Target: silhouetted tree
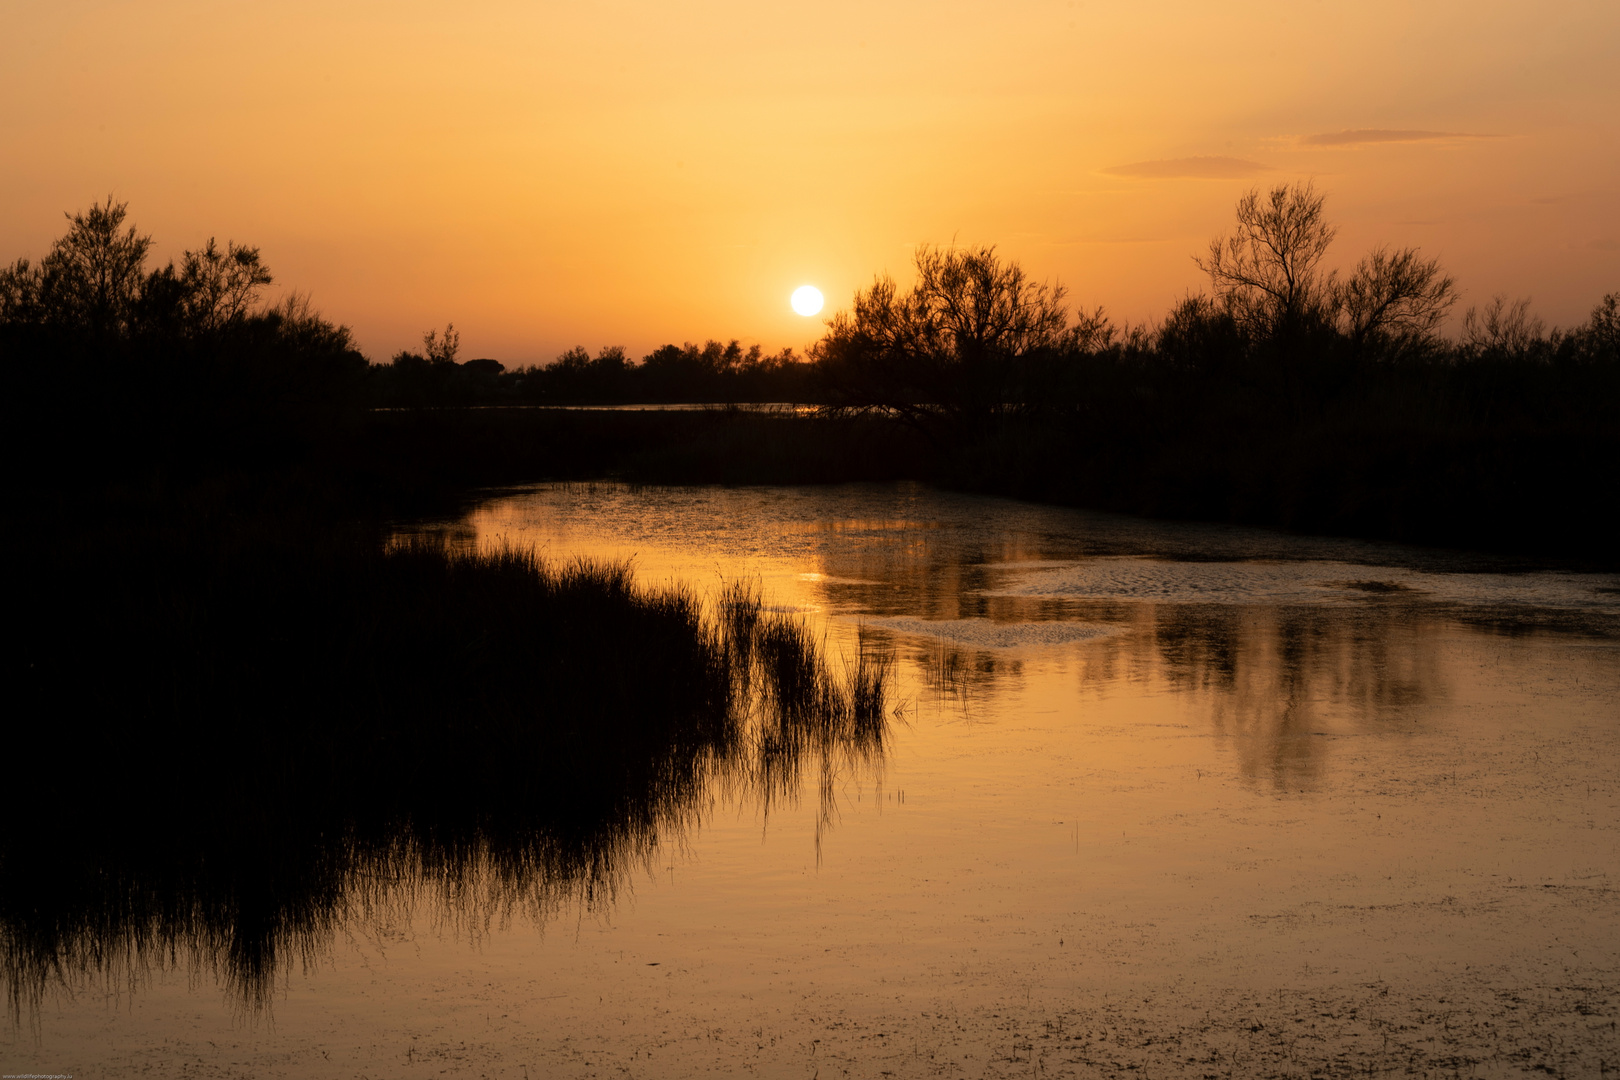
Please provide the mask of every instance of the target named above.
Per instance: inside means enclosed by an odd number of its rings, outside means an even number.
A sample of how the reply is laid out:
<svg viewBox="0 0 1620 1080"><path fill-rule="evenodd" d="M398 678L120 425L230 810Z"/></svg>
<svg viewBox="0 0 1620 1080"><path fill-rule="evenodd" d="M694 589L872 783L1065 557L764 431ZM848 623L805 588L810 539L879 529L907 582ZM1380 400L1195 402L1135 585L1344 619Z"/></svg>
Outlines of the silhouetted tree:
<svg viewBox="0 0 1620 1080"><path fill-rule="evenodd" d="M222 252L212 237L202 250L185 252L180 274L188 324L200 333L211 333L245 318L257 299L260 290L274 281L270 272L261 260L259 249L230 242Z"/></svg>
<svg viewBox="0 0 1620 1080"><path fill-rule="evenodd" d="M683 348L671 344L660 347L644 357L638 372L639 389L652 400L679 401L714 401L726 396L726 387L732 382L744 363L745 354L738 340L732 340L723 345L719 341L709 340L701 347L688 342Z"/></svg>
<svg viewBox="0 0 1620 1080"><path fill-rule="evenodd" d="M443 333L431 330L424 333L423 337L424 351L429 362L435 364L455 364L460 344L460 336L453 324L448 322Z"/></svg>
<svg viewBox="0 0 1620 1080"><path fill-rule="evenodd" d="M905 294L887 274L854 297L853 312L838 312L812 353L830 383L837 406L847 409L879 410L899 414L935 434L942 421L958 431L974 428L993 415L1022 409L1033 404L1027 390L1033 365L1051 363L1107 340L1112 331L1100 309L1071 328L1064 304L1065 288L1031 280L1017 263L999 258L991 246L958 249L923 246L914 254L918 283Z"/></svg>
<svg viewBox="0 0 1620 1080"><path fill-rule="evenodd" d="M1306 183L1276 186L1263 196L1258 189L1246 193L1236 205L1237 230L1211 241L1208 256L1194 260L1209 275L1218 302L1240 330L1254 342L1275 344L1292 351L1311 337L1318 355L1334 349L1334 331L1343 336L1354 356L1380 355L1392 359L1438 346L1438 327L1456 299L1455 284L1435 259L1423 259L1416 249L1379 247L1362 259L1345 282L1320 266L1338 231L1324 216L1325 196Z"/></svg>
<svg viewBox="0 0 1620 1080"><path fill-rule="evenodd" d="M1588 324L1578 332L1577 348L1581 358L1590 362L1603 362L1611 364L1620 364L1620 293L1608 293L1593 309Z"/></svg>
<svg viewBox="0 0 1620 1080"><path fill-rule="evenodd" d="M1263 199L1258 189L1246 193L1236 205L1237 228L1233 233L1211 240L1207 257L1194 260L1210 277L1216 296L1240 327L1256 338L1292 337L1310 323L1320 323L1331 318L1335 288L1332 274L1322 274L1318 267L1338 232L1323 216L1324 197L1307 183L1274 187Z"/></svg>
<svg viewBox="0 0 1620 1080"><path fill-rule="evenodd" d="M1526 359L1545 343L1546 326L1544 321L1530 313L1530 299L1526 297L1510 303L1505 295L1496 295L1482 310L1471 306L1464 314L1460 344L1463 354L1471 358Z"/></svg>
<svg viewBox="0 0 1620 1080"><path fill-rule="evenodd" d="M441 405L461 403L467 396L456 362L460 341L453 324L447 324L443 332L428 330L422 336L422 351L401 350L392 357L390 364L373 373L381 388L379 399L389 405Z"/></svg>
<svg viewBox="0 0 1620 1080"><path fill-rule="evenodd" d="M1363 258L1340 291L1340 303L1347 332L1359 353L1372 348L1391 358L1436 344L1439 324L1456 300L1455 280L1442 272L1437 259L1422 259L1414 249L1391 250L1382 246Z"/></svg>
<svg viewBox="0 0 1620 1080"><path fill-rule="evenodd" d="M95 204L87 212L68 215L71 227L37 266L22 258L5 271L0 286L0 320L10 323L35 322L101 336L114 335L127 331L133 323L144 280L144 263L152 241L132 228L122 230L128 204L116 203L109 197L105 205Z"/></svg>
<svg viewBox="0 0 1620 1080"><path fill-rule="evenodd" d="M86 335L102 342L140 337L171 341L216 337L227 328L241 324L250 314L261 290L273 280L257 248L228 242L223 251L212 237L202 249L185 252L179 268L172 262L148 274L144 266L152 241L132 227L123 228L128 205L110 200L83 213L68 215L71 227L37 266L22 258L0 273L0 325L32 324L59 333Z"/></svg>

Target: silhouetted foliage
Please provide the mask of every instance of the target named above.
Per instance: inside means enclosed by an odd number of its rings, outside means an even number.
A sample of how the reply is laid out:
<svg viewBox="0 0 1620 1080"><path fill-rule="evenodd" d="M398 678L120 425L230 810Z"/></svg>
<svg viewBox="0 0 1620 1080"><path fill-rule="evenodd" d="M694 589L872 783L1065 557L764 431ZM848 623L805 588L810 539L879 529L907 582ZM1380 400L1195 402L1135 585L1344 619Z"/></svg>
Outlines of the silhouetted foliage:
<svg viewBox="0 0 1620 1080"><path fill-rule="evenodd" d="M1247 192L1236 205L1237 227L1231 234L1211 240L1207 257L1194 260L1207 274L1225 311L1254 338L1293 338L1331 320L1334 303L1333 276L1320 273L1320 264L1338 231L1324 218L1324 198L1308 184L1275 186L1263 200L1258 190Z"/></svg>
<svg viewBox="0 0 1620 1080"><path fill-rule="evenodd" d="M344 917L439 886L452 909L475 921L520 905L543 912L565 898L600 905L662 840L678 840L719 782L770 803L796 798L801 772L873 765L884 748L886 655L866 647L842 673L792 617L766 610L757 590L731 588L708 613L690 592L637 588L625 566L550 566L519 550L459 554L427 540L377 551L362 533L313 535L268 523L271 539L224 522L196 522L181 538L135 530L45 553L14 600L35 628L12 674L13 706L37 721L14 733L8 749L29 767L11 778L17 808L0 840L0 972L15 1016L54 980L136 977L146 965L171 966L186 952L259 1007L290 962L313 959ZM94 603L63 605L64 586Z"/></svg>
<svg viewBox="0 0 1620 1080"><path fill-rule="evenodd" d="M0 968L15 1010L57 975L130 974L188 948L258 1003L289 957L307 957L341 917L389 892L471 881L492 883L495 905L612 893L630 860L691 819L718 767L769 799L789 797L801 763L823 753L870 760L882 750L882 658L868 655L843 679L785 618L731 603L725 620L708 617L691 594L638 590L623 567L548 568L524 553L463 554L432 545L386 546L381 517L484 481L491 465L466 444L421 439L417 412L368 413L375 377L344 328L321 318L301 296L258 307L270 275L256 248L212 241L173 264L148 272L149 239L125 225L125 207L112 201L70 219L70 231L37 266L22 260L0 274L0 353L13 380L5 423L18 527L3 535L6 595L27 639L4 661L13 710L26 720L10 744L21 805L0 842ZM383 371L444 373L453 393L509 378L497 360L457 361L459 336L449 327ZM526 437L515 460L526 471L554 467Z"/></svg>
<svg viewBox="0 0 1620 1080"><path fill-rule="evenodd" d="M269 275L256 248L212 241L155 273L144 268L150 244L112 200L69 219L70 229L38 265L21 260L0 274L0 341L19 390L7 399L14 461L32 461L23 481L52 491L87 476L121 484L140 474L300 468L338 504L437 506L478 484L609 473L655 481L791 482L905 477L1120 509L1469 544L1556 548L1571 531L1597 546L1588 492L1612 481L1617 439L1616 299L1606 296L1582 327L1549 330L1520 302L1498 299L1465 315L1459 342L1438 336L1456 287L1436 261L1410 249L1376 248L1340 278L1325 263L1334 235L1322 195L1308 185L1282 186L1240 200L1236 228L1204 257L1214 291L1184 298L1157 327L1115 327L1101 311L1066 312L1062 286L1039 283L992 249L921 249L910 288L881 277L831 322L807 358L730 341L662 345L637 361L618 346L569 350L548 366L509 368L493 358L459 361L459 336L451 325L384 365L365 365L346 334L295 298L274 309L253 306ZM459 406L607 405L634 403L810 402L828 406L823 416L545 417L498 409L454 415ZM1537 509L1504 516L1492 508L1516 502ZM1534 514L1570 524L1562 532L1537 525ZM404 410L398 417L366 413L366 404Z"/></svg>
<svg viewBox="0 0 1620 1080"><path fill-rule="evenodd" d="M70 228L36 267L23 258L12 265L0 280L0 323L8 325L43 325L59 331L102 338L127 333L136 327L145 284L144 265L152 238L140 235L133 226L121 232L127 207L109 199L105 205L93 205L88 212L69 215Z"/></svg>
<svg viewBox="0 0 1620 1080"><path fill-rule="evenodd" d="M1537 358L1537 353L1545 353L1553 343L1547 340L1545 322L1530 313L1530 299L1523 298L1510 303L1505 296L1497 295L1482 309L1470 307L1464 315L1459 353L1470 359L1523 360Z"/></svg>
<svg viewBox="0 0 1620 1080"><path fill-rule="evenodd" d="M711 403L722 404L817 401L820 397L813 367L788 350L767 355L760 346L710 340L702 345L663 345L636 362L621 346L603 346L593 358L584 347L571 348L548 365L520 367L509 371L497 361L482 359L459 363L432 363L427 356L406 352L398 353L390 365L373 369L372 401L385 407L482 404L601 405L632 403Z"/></svg>
<svg viewBox="0 0 1620 1080"><path fill-rule="evenodd" d="M1432 350L1438 343L1435 333L1457 296L1453 280L1442 271L1437 260L1422 258L1416 250L1379 247L1361 260L1344 282L1320 266L1338 231L1325 217L1325 197L1309 183L1276 186L1263 196L1257 189L1247 193L1237 202L1235 231L1212 240L1206 257L1194 259L1209 276L1221 309L1251 341L1296 362L1297 351L1331 352L1341 338L1354 356L1392 359Z"/></svg>
<svg viewBox="0 0 1620 1080"><path fill-rule="evenodd" d="M0 274L0 352L14 378L7 404L7 435L31 464L18 479L44 492L96 476L101 483L119 483L151 470L172 475L235 469L277 468L324 453L359 421L366 365L345 328L329 323L296 293L275 307L255 306L271 275L256 248L212 240L157 270L146 269L152 241L126 222L126 206L111 200L69 217L70 228L37 265L21 259Z"/></svg>
<svg viewBox="0 0 1620 1080"><path fill-rule="evenodd" d="M1423 260L1415 250L1379 248L1362 259L1338 293L1344 328L1358 354L1371 354L1388 359L1398 359L1432 350L1438 343L1437 330L1456 297L1453 280L1442 272L1437 260Z"/></svg>
<svg viewBox="0 0 1620 1080"><path fill-rule="evenodd" d="M1247 350L1248 338L1235 316L1219 303L1205 296L1198 295L1187 297L1172 310L1158 328L1155 344L1162 364L1173 368L1208 373L1225 373L1235 368Z"/></svg>
<svg viewBox="0 0 1620 1080"><path fill-rule="evenodd" d="M1065 289L1031 280L1016 262L998 258L993 247L940 249L924 246L915 251L916 285L905 293L886 275L855 296L852 312L835 314L813 354L833 392L833 405L843 409L874 409L897 414L935 436L975 432L994 418L1026 410L1040 402L1036 390L1047 372L1077 353L1106 344L1114 332L1100 310L1071 326L1063 303Z"/></svg>
<svg viewBox="0 0 1620 1080"><path fill-rule="evenodd" d="M70 228L36 267L24 258L0 273L0 325L13 328L34 326L104 345L113 340L209 338L246 321L261 289L273 280L257 249L230 242L223 251L211 237L203 248L185 252L181 263L146 272L145 263L152 241L132 227L123 229L128 206L111 200L69 217Z"/></svg>

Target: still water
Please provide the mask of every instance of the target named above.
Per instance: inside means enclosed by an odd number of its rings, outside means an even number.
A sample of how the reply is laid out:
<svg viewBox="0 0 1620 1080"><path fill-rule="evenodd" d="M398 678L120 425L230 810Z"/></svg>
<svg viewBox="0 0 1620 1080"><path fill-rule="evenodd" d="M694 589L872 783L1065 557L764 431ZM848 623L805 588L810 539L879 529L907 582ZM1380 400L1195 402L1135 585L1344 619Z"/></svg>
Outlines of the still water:
<svg viewBox="0 0 1620 1080"><path fill-rule="evenodd" d="M889 727L880 756L829 757L792 798L769 802L719 776L683 828L644 854L611 894L485 911L444 911L431 897L367 908L279 975L269 1011L256 1011L184 956L131 978L66 977L0 1046L5 1072L227 1076L1094 1076L1127 1069L1148 1076L1602 1074L1620 1063L1620 576L1532 571L1479 558L1372 544L1129 519L900 486L746 489L560 485L493 497L462 519L418 526L464 545L531 545L550 559L632 560L639 581L716 595L727 582L756 581L771 606L808 621L833 657L854 657L859 637L894 656Z"/></svg>

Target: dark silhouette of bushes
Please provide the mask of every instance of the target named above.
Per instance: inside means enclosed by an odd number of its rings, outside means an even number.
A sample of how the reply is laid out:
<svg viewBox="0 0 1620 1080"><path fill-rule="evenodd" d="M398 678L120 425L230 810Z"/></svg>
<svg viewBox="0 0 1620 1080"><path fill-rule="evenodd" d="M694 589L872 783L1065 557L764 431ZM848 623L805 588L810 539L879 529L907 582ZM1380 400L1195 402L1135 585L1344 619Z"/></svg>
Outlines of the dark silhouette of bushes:
<svg viewBox="0 0 1620 1080"><path fill-rule="evenodd" d="M1063 303L1064 289L1029 280L1017 263L1000 259L992 248L948 249L921 247L914 256L918 283L904 294L886 275L855 297L852 314L835 314L813 354L832 393L832 405L839 410L876 411L900 417L937 441L975 436L992 424L1041 406L1057 367L1109 340L1110 333L1101 311L1071 327Z"/></svg>
<svg viewBox="0 0 1620 1080"><path fill-rule="evenodd" d="M725 344L711 340L702 345L662 345L637 363L619 346L602 347L594 358L582 346L568 350L549 365L522 367L509 371L498 361L485 358L456 363L453 354L400 352L389 364L371 369L371 401L382 407L418 407L484 405L603 405L633 403L685 404L690 403L737 404L819 401L822 394L813 367L788 350L766 355L758 344L745 349L735 339Z"/></svg>
<svg viewBox="0 0 1620 1080"><path fill-rule="evenodd" d="M919 252L916 287L905 294L887 277L857 295L852 311L835 316L813 354L835 408L909 422L926 431L932 449L926 478L976 489L1155 515L1262 523L1295 529L1613 560L1601 494L1620 481L1620 367L1616 295L1606 296L1581 328L1548 332L1523 303L1499 299L1464 316L1462 339L1448 343L1437 331L1457 292L1437 262L1411 249L1376 248L1343 279L1322 267L1336 231L1324 215L1324 198L1309 186L1282 186L1240 199L1235 232L1216 239L1202 260L1214 293L1184 298L1157 328L1117 328L1099 310L1070 323L1061 287L1036 284L990 248Z"/></svg>
<svg viewBox="0 0 1620 1080"><path fill-rule="evenodd" d="M426 541L378 550L370 537L255 524L277 535L245 534L230 521L195 523L180 536L131 529L43 552L13 600L32 626L9 679L13 709L30 720L10 733L10 826L0 838L0 971L16 1018L54 981L130 977L188 955L259 1006L287 964L317 956L342 920L432 890L472 924L515 907L542 911L566 899L603 904L650 851L696 823L716 782L770 801L796 798L800 772L872 766L885 743L887 657L868 647L841 669L792 618L765 609L757 590L730 590L709 612L690 592L639 589L624 566L546 565L525 551L457 552Z"/></svg>
<svg viewBox="0 0 1620 1080"><path fill-rule="evenodd" d="M23 258L0 272L0 349L13 386L6 403L7 434L20 485L41 495L68 486L125 482L154 473L194 475L201 471L276 468L329 451L332 440L355 424L364 406L366 364L345 328L326 321L296 294L273 308L254 307L258 294L273 279L256 249L229 242L223 250L213 241L156 270L146 268L151 239L124 225L127 207L110 200L70 219L70 229L37 265Z"/></svg>
<svg viewBox="0 0 1620 1080"><path fill-rule="evenodd" d="M326 502L331 515L446 506L477 485L610 474L649 481L794 482L900 477L1153 514L1233 520L1442 543L1593 552L1602 548L1592 493L1614 483L1619 408L1616 296L1605 297L1582 327L1547 330L1521 301L1494 300L1465 314L1458 341L1438 336L1456 287L1436 262L1411 249L1376 248L1342 277L1324 267L1335 234L1318 191L1288 184L1240 200L1234 230L1210 244L1210 293L1185 297L1158 326L1116 327L1101 310L1068 312L1061 287L1035 282L993 249L920 249L911 290L884 278L860 293L806 358L728 343L660 347L636 362L622 348L572 349L548 367L507 369L496 359L461 360L453 326L381 365L366 365L345 332L295 300L272 310L252 306L269 273L255 248L212 242L155 272L145 266L149 245L112 201L71 219L69 232L37 266L22 260L0 274L0 341L18 392L7 397L11 455L26 489L53 494L80 484L175 482L176 477L235 474L237 494L274 484ZM765 401L819 403L821 416L567 416L460 407Z"/></svg>
<svg viewBox="0 0 1620 1080"><path fill-rule="evenodd" d="M717 778L770 799L792 798L801 768L873 764L883 748L885 661L870 653L843 672L790 620L736 595L710 613L688 592L640 590L624 566L545 566L523 551L467 552L439 544L389 545L386 519L413 504L464 491L499 466L485 427L461 443L414 439L417 421L469 416L455 410L368 411L375 377L344 328L322 319L297 295L272 308L256 305L271 276L255 248L212 242L155 271L145 266L151 241L125 225L125 207L110 200L70 219L70 230L37 265L21 260L0 273L0 352L13 385L5 403L13 526L3 536L7 610L25 634L3 663L11 713L8 788L17 809L0 841L0 970L15 1017L56 978L127 977L188 952L258 1005L288 960L312 958L342 919L436 888L472 920L516 906L609 898L636 859L695 820ZM450 326L389 368L422 377L428 404L503 374L495 361L456 362L459 339ZM516 457L525 479L557 463L531 450ZM646 451L647 438L630 437L626 457Z"/></svg>

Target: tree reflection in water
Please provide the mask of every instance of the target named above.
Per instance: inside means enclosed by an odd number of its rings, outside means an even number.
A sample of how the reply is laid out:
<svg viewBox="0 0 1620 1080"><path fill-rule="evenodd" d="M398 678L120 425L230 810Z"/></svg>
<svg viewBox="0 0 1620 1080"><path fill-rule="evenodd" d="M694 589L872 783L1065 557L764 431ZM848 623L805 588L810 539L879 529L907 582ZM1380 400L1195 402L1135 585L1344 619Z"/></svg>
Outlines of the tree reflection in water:
<svg viewBox="0 0 1620 1080"><path fill-rule="evenodd" d="M1420 707L1444 700L1447 695L1439 653L1442 636L1435 621L1402 605L1373 605L1355 610L1316 607L1222 608L1190 605L1158 607L1151 638L1169 682L1208 696L1212 728L1235 752L1241 776L1256 782L1268 782L1280 790L1310 790L1318 783L1332 734L1387 734L1411 729L1421 721Z"/></svg>
<svg viewBox="0 0 1620 1080"><path fill-rule="evenodd" d="M1082 690L1096 692L1120 684L1147 690L1156 682L1181 697L1202 701L1212 732L1235 753L1241 777L1287 791L1309 790L1319 782L1331 735L1408 733L1421 723L1422 707L1443 702L1448 694L1439 654L1444 620L1398 604L1374 604L1360 609L1196 604L1121 605L1089 602L1069 604L1065 619L1109 627L1069 654ZM1029 659L1018 650L973 647L945 636L953 627L941 621L939 633L926 643L890 637L891 647L908 662L923 691L941 712L993 713L995 697L1021 682ZM1061 624L1064 614L1025 612Z"/></svg>
<svg viewBox="0 0 1620 1080"><path fill-rule="evenodd" d="M887 637L938 708L970 714L1022 680L1031 653L1015 643L1056 643L1078 671L1083 691L1121 683L1143 688L1155 683L1204 702L1212 731L1235 752L1241 776L1283 790L1311 789L1318 781L1331 741L1325 733L1392 733L1421 723L1422 707L1447 698L1440 652L1445 628L1460 614L1392 583L1353 580L1337 583L1315 603L1156 601L1131 597L1022 595L1006 587L1009 566L1053 570L1084 565L1084 560L1052 561L1052 555L1028 536L1001 537L995 544L951 543L943 529L868 528L865 543L821 550L822 604L831 609L870 611L879 630L905 632ZM1016 647L982 647L999 638ZM1096 634L1063 631L1074 627L1094 627Z"/></svg>

